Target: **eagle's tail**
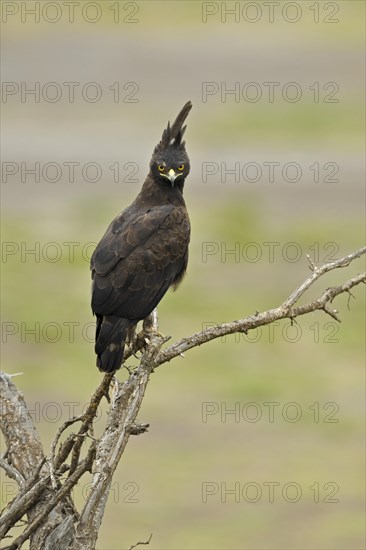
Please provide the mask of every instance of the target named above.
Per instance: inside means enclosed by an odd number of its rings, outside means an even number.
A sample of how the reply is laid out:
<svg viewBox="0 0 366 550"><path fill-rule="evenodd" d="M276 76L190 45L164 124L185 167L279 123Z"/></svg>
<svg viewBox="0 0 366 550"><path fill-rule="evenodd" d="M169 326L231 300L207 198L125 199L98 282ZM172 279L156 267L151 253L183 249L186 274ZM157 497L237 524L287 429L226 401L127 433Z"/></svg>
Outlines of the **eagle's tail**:
<svg viewBox="0 0 366 550"><path fill-rule="evenodd" d="M97 366L101 372L111 372L120 368L122 364L125 344L128 330L131 326L131 320L121 318L113 316L103 316L97 315L96 335L95 344L95 352L97 355Z"/></svg>

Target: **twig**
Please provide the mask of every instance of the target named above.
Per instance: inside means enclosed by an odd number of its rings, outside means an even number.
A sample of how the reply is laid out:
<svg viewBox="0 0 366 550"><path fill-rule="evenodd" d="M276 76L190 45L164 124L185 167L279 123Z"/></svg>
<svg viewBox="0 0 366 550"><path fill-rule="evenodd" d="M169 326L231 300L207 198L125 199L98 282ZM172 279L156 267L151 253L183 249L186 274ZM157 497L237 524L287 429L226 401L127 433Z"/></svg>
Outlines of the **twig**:
<svg viewBox="0 0 366 550"><path fill-rule="evenodd" d="M49 482L51 478L51 474L47 474L36 482L38 476L28 480L21 492L14 498L12 502L8 504L7 509L3 511L3 513L0 519L0 541L5 535L17 522L24 515L40 500L40 497L49 486ZM63 473L64 469L62 469L56 474L59 475Z"/></svg>
<svg viewBox="0 0 366 550"><path fill-rule="evenodd" d="M0 400L2 408L2 413L0 416L0 426L3 433L8 453L7 457L8 461L19 473L25 479L32 475L44 457L42 445L38 435L34 428L32 419L23 397L14 384L10 376L3 372L0 372Z"/></svg>
<svg viewBox="0 0 366 550"><path fill-rule="evenodd" d="M4 511L0 519L0 539L2 539L5 535L22 516L27 513L31 506L32 506L38 501L40 496L47 487L50 479L50 475L44 477L32 487L19 493Z"/></svg>
<svg viewBox="0 0 366 550"><path fill-rule="evenodd" d="M108 396L109 387L115 373L109 373L104 375L101 383L92 397L87 409L83 417L84 418L81 426L77 434L79 436L87 433L91 427L99 405L103 396ZM76 469L78 462L82 445L85 439L84 437L78 437L73 439L72 444L70 441L70 448L69 453L72 450L71 466L70 467L69 476L71 476Z"/></svg>
<svg viewBox="0 0 366 550"><path fill-rule="evenodd" d="M19 549L22 545L48 516L58 503L62 499L66 496L76 484L79 479L85 472L90 470L94 457L96 444L93 442L86 457L78 466L73 474L66 481L59 490L45 506L42 510L27 527L21 535L14 540L12 544L0 550L14 550Z"/></svg>
<svg viewBox="0 0 366 550"><path fill-rule="evenodd" d="M57 431L56 435L51 445L50 459L54 462L55 453L57 445L57 444L62 434L70 425L83 419L84 415L79 415L81 416L74 417L64 422L61 426Z"/></svg>
<svg viewBox="0 0 366 550"><path fill-rule="evenodd" d="M166 339L156 332L142 356L140 365L130 376L127 381L121 383L116 379L111 406L108 416L107 427L100 439L96 451L95 467L87 502L82 510L77 528L74 543L69 550L84 550L94 547L103 516L112 478L115 470L123 453L131 433L130 428L134 423L140 409L155 357Z"/></svg>
<svg viewBox="0 0 366 550"><path fill-rule="evenodd" d="M355 297L351 292L350 290L346 291L348 292L348 296L347 307L349 311L350 309L350 304L351 298L355 299Z"/></svg>
<svg viewBox="0 0 366 550"><path fill-rule="evenodd" d="M283 307L291 308L311 285L324 274L334 269L346 267L354 260L358 258L362 255L366 253L366 247L363 247L354 252L349 254L342 258L326 264L317 268L316 269L314 265L313 273L310 277L303 282L287 299L284 303Z"/></svg>
<svg viewBox="0 0 366 550"><path fill-rule="evenodd" d="M57 444L62 434L68 427L74 423L83 419L83 415L75 417L64 422L61 426L57 431L56 435L51 445L50 456L49 464L52 484L52 485L55 490L57 486L55 479L55 455Z"/></svg>
<svg viewBox="0 0 366 550"><path fill-rule="evenodd" d="M24 485L25 481L23 476L10 464L2 457L0 457L0 467L2 467L10 478L14 479L18 484L21 488Z"/></svg>
<svg viewBox="0 0 366 550"><path fill-rule="evenodd" d="M295 308L293 306L310 286L318 279L327 272L334 269L348 266L355 259L366 253L366 246L334 262L329 263L317 268L314 267L313 273L299 286L281 306L262 313L257 313L253 316L249 316L240 320L221 324L207 329L184 338L160 352L156 357L154 368L173 359L188 350L217 338L230 334L238 332L246 332L260 326L269 324L274 321L286 318L294 319L296 317L308 313L312 311L321 310L325 311L338 321L339 319L334 310L327 309L327 304L333 300L339 294L350 291L350 289L359 284L366 281L366 274L364 273L356 276L339 286L328 289L318 299L306 305Z"/></svg>
<svg viewBox="0 0 366 550"><path fill-rule="evenodd" d="M140 541L130 546L128 550L132 550L138 546L141 545L149 545L152 538L152 534L151 532L149 539L146 541Z"/></svg>
<svg viewBox="0 0 366 550"><path fill-rule="evenodd" d="M20 492L8 506L0 521L1 531L4 535L27 512L29 521L24 531L6 550L17 550L31 536L31 543L41 547L47 538L47 548L61 549L65 543L64 532L72 550L94 550L105 508L113 475L131 434L144 433L149 425L136 422L151 372L157 367L190 349L222 336L236 332L243 333L274 321L287 318L296 323L296 317L318 310L323 311L339 322L338 312L330 306L334 298L343 293L348 293L348 307L352 288L366 281L366 274L357 275L338 286L326 289L317 299L304 305L296 306L298 301L314 282L328 271L347 266L366 252L366 247L335 261L317 268L309 257L311 274L279 307L238 320L213 327L184 338L162 351L161 347L168 340L158 333L158 320L156 311L148 318L139 336L138 348L144 350L138 367L131 372L129 377L123 384L115 378L106 428L99 441L91 442L86 458L80 461L81 448L92 428L99 404L104 396L109 400L109 389L115 374L106 374L91 399L85 414L67 421L59 428L51 446L50 459L50 473L43 467L46 459L23 398L7 375L0 374L0 388L3 393L1 397L5 405L5 416L0 420L9 452L0 461L1 466L22 485ZM70 504L70 492L83 474L92 469L94 463L93 476L87 500L76 525L75 509ZM60 439L66 428L78 421L82 421L79 431L69 435L56 452ZM62 486L58 477L68 469L70 474ZM150 543L152 534L148 541L135 543L128 550ZM133 353L132 346L125 352L125 360ZM65 462L72 452L70 468ZM19 448L19 433L24 434ZM50 491L50 479L53 486Z"/></svg>

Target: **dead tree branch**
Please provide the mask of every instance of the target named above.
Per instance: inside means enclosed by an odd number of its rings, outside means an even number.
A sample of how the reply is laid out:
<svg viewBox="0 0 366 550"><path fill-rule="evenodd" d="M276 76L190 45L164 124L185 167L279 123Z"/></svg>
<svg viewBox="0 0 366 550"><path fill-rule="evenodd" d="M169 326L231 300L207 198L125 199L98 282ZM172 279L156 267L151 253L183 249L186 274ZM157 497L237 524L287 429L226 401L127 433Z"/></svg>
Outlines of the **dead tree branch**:
<svg viewBox="0 0 366 550"><path fill-rule="evenodd" d="M94 550L104 513L112 478L131 435L137 435L147 430L148 424L140 424L136 421L151 373L154 369L193 348L228 334L246 332L281 319L292 319L316 311L323 311L339 322L338 311L331 306L334 299L345 292L351 297L351 289L366 281L366 273L356 275L338 285L324 290L317 299L298 306L299 300L312 285L329 271L348 266L355 260L366 253L366 246L336 261L316 267L309 257L311 275L278 307L237 320L212 327L182 339L161 351L161 347L170 339L159 334L157 313L152 314L125 354L125 361L139 350L143 351L138 367L130 371L126 366L129 375L126 381L120 382L113 374L106 374L91 399L85 414L65 421L57 431L48 458L44 454L43 448L22 395L17 389L9 375L0 372L1 429L4 435L7 451L0 459L0 466L8 476L16 481L19 487L19 494L5 508L0 518L0 538L4 538L26 513L28 521L23 530L5 549L10 550L20 549L26 540L30 539L30 550L41 548L47 550ZM86 472L92 472L91 488L85 504L79 515L74 506L70 495L72 489ZM93 437L93 423L103 396L108 400L109 408L105 429L99 440ZM76 433L65 434L77 422L82 422ZM88 448L83 459L80 458L83 445ZM150 540L138 544L149 544Z"/></svg>
<svg viewBox="0 0 366 550"><path fill-rule="evenodd" d="M155 361L155 367L167 362L180 355L190 349L220 337L238 332L247 332L260 326L269 324L275 321L286 318L293 319L299 316L318 310L323 310L338 321L337 311L329 309L328 305L336 296L349 291L358 284L366 282L366 273L359 274L338 286L325 290L319 298L303 306L293 307L304 293L324 274L334 269L346 267L353 261L366 253L366 246L338 260L319 267L311 266L312 274L298 287L292 293L279 307L238 320L215 326L182 339L159 353Z"/></svg>

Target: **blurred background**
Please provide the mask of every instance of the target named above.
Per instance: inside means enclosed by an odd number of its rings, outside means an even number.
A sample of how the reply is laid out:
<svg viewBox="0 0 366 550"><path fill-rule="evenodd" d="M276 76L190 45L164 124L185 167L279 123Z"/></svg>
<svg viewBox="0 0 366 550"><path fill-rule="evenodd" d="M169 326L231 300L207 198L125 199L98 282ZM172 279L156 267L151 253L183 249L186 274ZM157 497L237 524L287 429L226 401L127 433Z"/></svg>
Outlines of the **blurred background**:
<svg viewBox="0 0 366 550"><path fill-rule="evenodd" d="M80 413L100 380L93 351L94 324L90 308L89 256L111 220L135 198L146 176L151 153L165 127L189 98L193 104L185 137L192 168L184 190L192 227L189 270L177 293L168 293L159 307L160 330L175 340L207 327L277 306L309 275L307 253L318 266L364 245L364 2L348 0L332 2L108 2L2 2L2 370L23 374L15 379L31 410L47 454L57 427L69 417ZM116 474L97 548L119 550L153 535L149 548L157 550L250 549L364 549L364 290L361 286L335 300L342 324L319 312L300 318L293 328L286 320L246 336L233 335L195 349L154 372L138 419L151 425L148 434L131 439ZM335 271L320 280L304 297L305 302L363 270L364 261L358 259L349 268ZM14 498L15 485L1 472L4 501ZM88 489L85 479L74 496L81 507ZM95 427L98 434L105 422L104 408Z"/></svg>

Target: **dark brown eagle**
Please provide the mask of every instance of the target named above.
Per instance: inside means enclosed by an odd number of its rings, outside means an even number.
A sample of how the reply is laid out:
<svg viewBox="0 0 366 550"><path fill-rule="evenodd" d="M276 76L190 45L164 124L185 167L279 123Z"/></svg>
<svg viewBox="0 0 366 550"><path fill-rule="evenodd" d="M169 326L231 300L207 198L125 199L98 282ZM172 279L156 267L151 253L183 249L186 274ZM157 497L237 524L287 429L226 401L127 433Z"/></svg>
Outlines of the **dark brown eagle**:
<svg viewBox="0 0 366 550"><path fill-rule="evenodd" d="M190 225L183 194L184 181L190 170L189 160L182 137L186 128L183 124L192 106L190 101L182 108L171 128L169 123L162 136L161 140L154 150L150 164L150 170L139 194L131 205L114 219L96 248L91 259L92 282L92 309L97 318L96 327L95 352L97 356L97 366L101 371L110 372L119 369L122 363L125 343L128 331L151 313L171 286L175 289L184 276L188 261L188 248L190 237Z"/></svg>

